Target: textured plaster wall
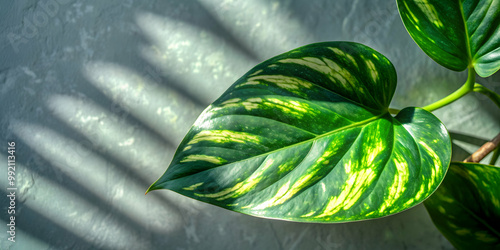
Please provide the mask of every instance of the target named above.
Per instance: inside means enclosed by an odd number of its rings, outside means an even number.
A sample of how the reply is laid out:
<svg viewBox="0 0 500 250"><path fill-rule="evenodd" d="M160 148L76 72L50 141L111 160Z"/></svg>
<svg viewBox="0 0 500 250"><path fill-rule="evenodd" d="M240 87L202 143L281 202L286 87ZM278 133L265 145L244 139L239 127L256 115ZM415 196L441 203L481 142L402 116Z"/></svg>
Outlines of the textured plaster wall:
<svg viewBox="0 0 500 250"><path fill-rule="evenodd" d="M0 249L452 249L451 245L436 230L422 205L388 218L345 224L310 224L268 220L242 215L189 199L168 191L157 191L144 196L146 188L164 172L177 146L199 113L239 77L260 61L299 46L314 42L336 40L361 42L381 52L392 61L398 72L399 84L392 104L394 108L425 105L446 95L465 81L466 74L445 70L427 57L409 37L398 16L395 1L379 0L277 0L273 1L255 0L172 0L152 1L124 0L103 1L91 0L23 0L0 2L0 145L0 184L1 224L7 225L7 141L16 141L16 243L7 242L6 225L1 228ZM500 115L490 102L477 95L470 95L450 106L448 110L434 112L451 130L486 139L494 136L500 129ZM498 74L491 79L478 81L499 92L500 80ZM474 144L458 142L462 150L474 150Z"/></svg>

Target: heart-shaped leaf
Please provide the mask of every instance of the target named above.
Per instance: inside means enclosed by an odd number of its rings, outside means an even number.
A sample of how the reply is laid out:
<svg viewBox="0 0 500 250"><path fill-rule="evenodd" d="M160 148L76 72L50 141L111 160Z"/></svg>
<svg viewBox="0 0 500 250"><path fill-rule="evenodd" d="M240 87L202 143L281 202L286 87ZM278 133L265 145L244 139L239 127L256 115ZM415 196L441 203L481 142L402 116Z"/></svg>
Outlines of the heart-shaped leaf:
<svg viewBox="0 0 500 250"><path fill-rule="evenodd" d="M399 212L418 204L431 194L442 181L450 160L451 142L448 134L441 122L429 112L416 108L403 109L395 118L388 113L388 106L396 86L396 74L393 66L383 55L361 44L342 42L330 42L310 45L296 49L261 63L241 78L203 112L180 145L170 166L162 177L153 184L149 190L165 188L196 199L228 209L251 215L297 221L332 222L360 220L380 217Z"/></svg>
<svg viewBox="0 0 500 250"><path fill-rule="evenodd" d="M434 194L428 199L424 203L433 221L437 227L450 242L458 249L500 249L500 168L494 166L470 163L452 163L446 176L442 184Z"/></svg>
<svg viewBox="0 0 500 250"><path fill-rule="evenodd" d="M478 74L483 77L490 76L500 68L500 1L496 0L411 0L397 0L400 15L407 30L416 43L421 47L423 51L439 64L452 70L461 71L466 69L469 65L473 66Z"/></svg>

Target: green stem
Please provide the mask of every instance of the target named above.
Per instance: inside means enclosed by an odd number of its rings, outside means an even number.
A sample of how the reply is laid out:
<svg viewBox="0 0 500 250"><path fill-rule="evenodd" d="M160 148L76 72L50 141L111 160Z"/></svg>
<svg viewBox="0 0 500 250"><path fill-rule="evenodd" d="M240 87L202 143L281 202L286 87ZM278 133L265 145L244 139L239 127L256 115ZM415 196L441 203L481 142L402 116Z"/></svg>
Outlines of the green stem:
<svg viewBox="0 0 500 250"><path fill-rule="evenodd" d="M500 153L500 147L497 147L494 152L489 164L490 165L495 165L495 164L499 157Z"/></svg>
<svg viewBox="0 0 500 250"><path fill-rule="evenodd" d="M474 86L474 87L473 91L476 92L480 93L488 97L500 108L500 95L494 92L480 84L476 83Z"/></svg>
<svg viewBox="0 0 500 250"><path fill-rule="evenodd" d="M424 109L430 112L431 112L447 105L448 105L464 96L469 93L473 91L474 87L475 79L475 71L473 67L469 67L468 70L468 76L467 80L462 87L461 87L457 90L451 94L440 100L424 107L422 108Z"/></svg>
<svg viewBox="0 0 500 250"><path fill-rule="evenodd" d="M390 114L392 114L396 115L401 111L398 109L390 108L388 109Z"/></svg>

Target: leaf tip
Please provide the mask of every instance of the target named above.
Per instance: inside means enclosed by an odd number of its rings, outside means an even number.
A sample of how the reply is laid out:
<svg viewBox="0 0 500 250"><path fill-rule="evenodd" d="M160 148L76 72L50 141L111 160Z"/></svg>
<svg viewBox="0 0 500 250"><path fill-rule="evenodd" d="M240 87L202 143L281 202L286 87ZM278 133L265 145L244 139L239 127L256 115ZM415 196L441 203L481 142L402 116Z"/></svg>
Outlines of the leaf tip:
<svg viewBox="0 0 500 250"><path fill-rule="evenodd" d="M158 182L155 182L146 190L145 195L146 195L151 191L158 189L158 188L155 187L157 183Z"/></svg>

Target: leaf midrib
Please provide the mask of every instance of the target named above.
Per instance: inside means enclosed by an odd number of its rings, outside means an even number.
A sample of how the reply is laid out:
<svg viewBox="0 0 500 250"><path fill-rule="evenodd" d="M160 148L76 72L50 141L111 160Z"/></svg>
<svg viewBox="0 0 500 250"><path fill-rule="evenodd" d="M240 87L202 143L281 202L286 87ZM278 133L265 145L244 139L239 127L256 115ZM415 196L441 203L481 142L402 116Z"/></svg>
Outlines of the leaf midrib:
<svg viewBox="0 0 500 250"><path fill-rule="evenodd" d="M461 203L462 202L457 202L460 207L466 212L479 222L479 223L485 227L500 239L500 232L497 231L493 228L480 217Z"/></svg>
<svg viewBox="0 0 500 250"><path fill-rule="evenodd" d="M465 31L466 47L467 53L468 67L473 67L473 60L471 50L469 33L468 29L467 22L464 11L462 1L458 1L459 3L459 7Z"/></svg>
<svg viewBox="0 0 500 250"><path fill-rule="evenodd" d="M255 158L260 157L267 155L273 154L273 153L303 144L307 143L312 142L321 138L326 137L339 131L353 128L365 125L382 117L388 114L388 112L386 112L381 114L359 122L351 124L347 126L339 128L323 134L315 136L316 137L299 142L280 148L267 152L257 155L244 159L221 165L201 171L196 173L197 174L207 171L209 171L214 169L232 164L234 164L245 161ZM185 176L173 179L169 179L168 181L172 181L178 179L184 178L189 176Z"/></svg>
<svg viewBox="0 0 500 250"><path fill-rule="evenodd" d="M237 163L238 162L243 161L254 158L255 157L259 157L264 155L271 154L275 152L299 145L311 142L315 142L314 141L328 136L342 130L345 130L365 125L387 114L388 113L383 113L383 114L376 116L373 117L360 122L354 123L344 127L338 128L329 132L319 135L310 139L305 140L300 142L277 149L258 155L242 160L230 163L229 164ZM223 166L225 165L220 165Z"/></svg>

